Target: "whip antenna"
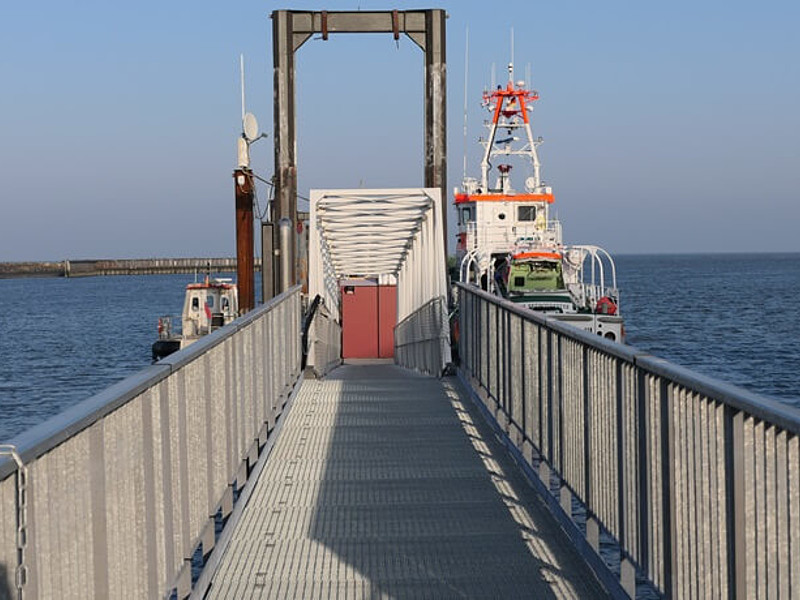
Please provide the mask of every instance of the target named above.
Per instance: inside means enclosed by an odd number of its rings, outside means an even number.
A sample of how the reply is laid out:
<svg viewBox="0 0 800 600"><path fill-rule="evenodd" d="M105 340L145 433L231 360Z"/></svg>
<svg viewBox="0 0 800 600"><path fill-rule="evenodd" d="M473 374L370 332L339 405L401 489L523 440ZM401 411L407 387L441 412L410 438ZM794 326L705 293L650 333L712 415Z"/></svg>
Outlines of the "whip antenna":
<svg viewBox="0 0 800 600"><path fill-rule="evenodd" d="M249 148L250 144L260 138L257 120L255 116L251 113L246 112L245 95L244 68L244 61L243 54L240 54L241 101L242 117L242 134L237 141L237 146L238 162L239 168L250 169L250 159Z"/></svg>
<svg viewBox="0 0 800 600"><path fill-rule="evenodd" d="M509 81L513 81L513 74L514 52L514 29L515 28L511 27L510 35L511 47L511 52L509 68Z"/></svg>
<svg viewBox="0 0 800 600"><path fill-rule="evenodd" d="M466 29L465 52L464 83L464 119L463 142L464 149L463 160L463 172L462 179L466 179L467 169L467 162L468 116L468 73L469 51L469 28L467 25Z"/></svg>
<svg viewBox="0 0 800 600"><path fill-rule="evenodd" d="M244 59L243 54L240 54L240 71L241 93L241 106L242 120L244 121L245 116L246 112L245 95L244 70Z"/></svg>

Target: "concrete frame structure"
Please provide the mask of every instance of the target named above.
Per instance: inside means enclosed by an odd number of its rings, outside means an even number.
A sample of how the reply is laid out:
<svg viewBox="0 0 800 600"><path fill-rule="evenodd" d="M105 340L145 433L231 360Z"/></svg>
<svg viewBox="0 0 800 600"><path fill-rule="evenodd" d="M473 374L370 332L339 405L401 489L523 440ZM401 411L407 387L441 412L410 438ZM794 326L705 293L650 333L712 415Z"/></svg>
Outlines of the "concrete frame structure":
<svg viewBox="0 0 800 600"><path fill-rule="evenodd" d="M277 10L272 13L273 29L274 89L274 125L275 221L285 217L297 222L296 200L297 190L294 53L314 34L320 34L325 41L330 33L392 33L396 41L403 32L423 50L425 57L425 141L424 184L426 188L440 188L442 198L446 198L446 83L445 26L446 13L440 9L404 11L305 11ZM441 210L443 226L446 232L446 207L443 203ZM297 269L295 264L290 280L294 284ZM442 243L446 257L446 237Z"/></svg>

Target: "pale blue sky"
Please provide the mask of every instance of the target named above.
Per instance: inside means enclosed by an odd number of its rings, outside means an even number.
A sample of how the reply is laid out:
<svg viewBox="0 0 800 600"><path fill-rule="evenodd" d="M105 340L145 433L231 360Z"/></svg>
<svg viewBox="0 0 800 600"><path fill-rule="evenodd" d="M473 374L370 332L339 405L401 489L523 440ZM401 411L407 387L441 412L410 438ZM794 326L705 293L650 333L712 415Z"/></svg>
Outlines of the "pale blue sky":
<svg viewBox="0 0 800 600"><path fill-rule="evenodd" d="M534 134L546 138L541 150L544 178L554 187L566 242L601 244L614 253L749 251L800 251L800 65L800 2L535 2L512 0L502 3L441 1L430 5L448 10L448 118L449 188L459 184L462 172L465 27L470 26L469 105L469 172L478 174L481 90L489 83L492 62L501 81L509 54L509 29L515 27L517 75L530 63L534 88L539 90ZM418 2L233 3L142 0L138 2L1 2L0 16L0 261L108 257L233 255L234 246L232 171L240 122L238 55L246 54L248 106L271 136L254 149L255 170L264 177L272 176L272 101L271 11L280 8L344 10L428 7ZM410 186L422 185L422 54L404 37L397 48L390 36L341 35L309 42L298 52L299 193L307 196L308 188Z"/></svg>

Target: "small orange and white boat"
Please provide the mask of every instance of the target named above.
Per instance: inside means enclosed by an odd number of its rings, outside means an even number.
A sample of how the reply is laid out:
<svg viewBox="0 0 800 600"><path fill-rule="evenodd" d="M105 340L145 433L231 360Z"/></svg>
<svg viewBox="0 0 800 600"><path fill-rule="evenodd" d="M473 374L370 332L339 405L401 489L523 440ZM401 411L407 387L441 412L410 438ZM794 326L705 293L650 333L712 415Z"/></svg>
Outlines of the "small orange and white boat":
<svg viewBox="0 0 800 600"><path fill-rule="evenodd" d="M206 276L203 282L189 283L186 288L180 332L174 331L171 316L161 316L158 321L158 338L152 346L152 358L154 362L176 351L184 348L205 335L229 323L238 317L238 288L230 279L217 279Z"/></svg>
<svg viewBox="0 0 800 600"><path fill-rule="evenodd" d="M486 124L489 135L480 139L483 149L480 179L464 177L461 187L455 190L455 205L458 215L457 257L460 262L460 281L472 283L534 311L541 312L614 341L622 341L624 330L616 281L616 267L610 254L596 245L563 245L561 224L549 214L555 199L552 188L542 181L538 150L543 138L534 139L532 129L533 104L540 97L522 81L514 81L512 64L508 64L508 84L483 92L483 105L493 116ZM528 171L523 190L514 189L511 178L515 160ZM492 173L493 163L497 163L496 174Z"/></svg>

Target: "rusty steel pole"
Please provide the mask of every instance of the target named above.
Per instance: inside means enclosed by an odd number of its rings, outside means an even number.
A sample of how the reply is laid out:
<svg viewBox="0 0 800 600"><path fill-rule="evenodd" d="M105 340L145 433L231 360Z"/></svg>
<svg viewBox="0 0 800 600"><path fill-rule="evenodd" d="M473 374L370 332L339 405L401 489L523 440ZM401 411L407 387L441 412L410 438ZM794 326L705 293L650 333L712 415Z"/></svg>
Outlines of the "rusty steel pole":
<svg viewBox="0 0 800 600"><path fill-rule="evenodd" d="M237 274L239 305L239 313L243 314L255 308L254 263L254 239L253 226L254 186L252 174L248 169L236 169L233 174L235 188L236 222Z"/></svg>

